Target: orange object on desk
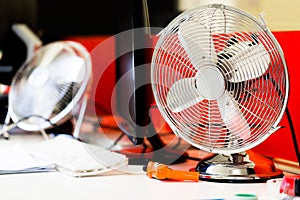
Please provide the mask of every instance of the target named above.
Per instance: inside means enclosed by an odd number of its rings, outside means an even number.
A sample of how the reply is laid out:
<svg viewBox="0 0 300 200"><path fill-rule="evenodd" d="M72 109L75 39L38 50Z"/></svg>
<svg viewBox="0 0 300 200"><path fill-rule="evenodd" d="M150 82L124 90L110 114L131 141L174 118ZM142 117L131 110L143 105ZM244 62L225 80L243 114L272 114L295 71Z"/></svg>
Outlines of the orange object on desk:
<svg viewBox="0 0 300 200"><path fill-rule="evenodd" d="M155 178L159 180L163 180L167 179L171 180L190 181L199 181L199 173L197 172L184 171L178 170L174 170L168 167L167 165L163 164L157 162L149 161L147 165L147 176L151 178Z"/></svg>

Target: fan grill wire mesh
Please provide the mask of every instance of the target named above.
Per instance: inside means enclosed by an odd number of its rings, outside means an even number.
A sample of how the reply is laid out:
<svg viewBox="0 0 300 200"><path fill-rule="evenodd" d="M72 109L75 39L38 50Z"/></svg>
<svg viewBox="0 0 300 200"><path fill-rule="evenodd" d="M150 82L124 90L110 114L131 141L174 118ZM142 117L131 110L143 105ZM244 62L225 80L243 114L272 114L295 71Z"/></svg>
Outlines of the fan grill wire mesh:
<svg viewBox="0 0 300 200"><path fill-rule="evenodd" d="M52 120L52 123L56 123L68 114L77 102L85 89L90 71L84 68L90 67L85 61L87 54L85 49L73 42L59 41L47 45L38 49L33 58L23 65L16 75L15 75L10 93L10 104L12 111L12 118L14 121L18 121L24 118L27 119L21 122L19 126L23 126L27 129L33 130L47 127L50 124L44 119Z"/></svg>
<svg viewBox="0 0 300 200"><path fill-rule="evenodd" d="M284 60L276 42L269 31L259 22L248 14L233 8L227 7L210 7L208 6L190 10L183 13L172 21L160 34L153 56L151 71L152 85L155 99L164 117L174 132L194 146L207 151L219 153L238 152L249 149L260 143L268 137L270 129L278 124L278 119L281 118L287 95L286 69ZM213 65L220 71L224 78L225 91L229 93L238 106L250 129L250 134L246 137L241 138L239 134L244 127L236 126L234 131L229 131L222 118L218 105L217 100L204 99L179 112L173 112L169 107L166 101L166 98L171 87L175 82L181 79L194 77L198 71L191 62L187 53L178 37L178 31L180 24L186 21L193 21L200 24L210 32L209 36L212 40L207 39L205 33L197 38L210 41L214 44L205 46L207 52L216 51L218 58L217 64ZM261 76L247 80L237 82L230 80L234 69L226 61L226 55L222 54L227 47L237 42L249 42L249 45L262 44L270 58L270 62L266 71ZM244 57L234 59L234 62L244 67L239 75L242 77L255 72L247 67ZM254 62L257 70L261 70L262 66L266 61L260 57L254 55L258 52L248 52L254 58L247 62ZM234 54L244 50L242 44L230 53ZM212 62L208 56L206 60L202 60L203 65L211 65ZM186 93L186 89L183 84L180 90L181 94ZM196 28L192 28L188 30L192 35ZM231 112L226 113L230 119ZM180 94L177 98L182 98Z"/></svg>

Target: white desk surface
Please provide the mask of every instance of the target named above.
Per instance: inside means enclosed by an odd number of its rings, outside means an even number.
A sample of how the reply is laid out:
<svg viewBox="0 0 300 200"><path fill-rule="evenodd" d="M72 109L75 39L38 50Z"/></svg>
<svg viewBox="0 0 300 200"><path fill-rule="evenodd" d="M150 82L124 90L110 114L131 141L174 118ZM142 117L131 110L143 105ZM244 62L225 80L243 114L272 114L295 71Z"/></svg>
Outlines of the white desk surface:
<svg viewBox="0 0 300 200"><path fill-rule="evenodd" d="M7 200L14 199L18 200L22 199L39 200L58 200L62 199L79 200L93 200L110 199L139 200L143 199L148 200L166 199L191 200L199 200L224 197L223 198L231 200L236 193L249 193L256 194L259 200L265 200L270 199L267 193L266 183L235 184L237 183L228 184L226 183L216 183L203 181L195 182L185 182L163 181L148 178L145 174L128 174L106 175L91 177L85 177L77 178L58 172L40 172L38 173L14 174L4 175L0 175L0 199ZM43 139L40 135L31 136L25 135L12 135L9 140L0 139L0 148L4 148L8 145L13 145L17 143L24 145L28 145Z"/></svg>

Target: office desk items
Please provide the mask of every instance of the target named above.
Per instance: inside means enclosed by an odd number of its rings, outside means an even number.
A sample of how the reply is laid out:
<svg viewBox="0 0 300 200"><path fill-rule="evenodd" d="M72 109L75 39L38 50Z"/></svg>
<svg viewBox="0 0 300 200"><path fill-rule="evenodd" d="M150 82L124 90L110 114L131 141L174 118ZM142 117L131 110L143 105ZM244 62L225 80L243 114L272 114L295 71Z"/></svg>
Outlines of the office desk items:
<svg viewBox="0 0 300 200"><path fill-rule="evenodd" d="M34 52L33 56L28 59L17 72L14 77L10 88L9 97L8 110L3 129L0 132L2 134L6 133L14 127L18 126L20 128L27 131L40 131L47 139L46 129L56 127L70 119L72 114L76 113L79 116L74 130L74 135L77 135L82 121L86 100L85 94L91 72L91 63L90 56L86 49L80 43L69 41L57 41L43 46L39 48Z"/></svg>
<svg viewBox="0 0 300 200"><path fill-rule="evenodd" d="M288 195L292 197L300 197L300 175L287 175L285 176L284 176L280 186L280 193L282 193Z"/></svg>
<svg viewBox="0 0 300 200"><path fill-rule="evenodd" d="M239 194L235 194L234 199L235 200L257 200L257 198L258 200L257 195L253 194L246 194L243 193Z"/></svg>
<svg viewBox="0 0 300 200"><path fill-rule="evenodd" d="M259 200L274 200L267 192L266 183L253 183L249 184L245 183L217 183L206 181L163 181L150 178L140 171L142 166L135 165L133 170L129 164L128 169L129 173L122 171L117 171L117 173L109 172L95 176L89 176L78 178L69 175L56 170L51 172L6 174L0 175L0 185L1 189L0 198L13 200L20 199L29 199L34 200L41 199L45 200L64 199L80 200L85 199L93 200L106 199L140 200L141 198L146 200L161 199L183 200L181 199L194 200L221 199L233 200L235 194L256 194ZM46 141L40 133L28 134L15 134L11 133L9 140L0 140L0 150L5 151L9 150L16 145L28 152L36 145ZM184 163L172 164L169 167L175 170L180 170L187 171L198 163L198 161L188 160ZM198 154L198 150L189 150L189 155ZM130 173L133 171L137 173Z"/></svg>
<svg viewBox="0 0 300 200"><path fill-rule="evenodd" d="M157 162L149 161L147 165L147 170L146 168L147 173L146 173L149 178L155 178L159 180L168 180L187 181L199 181L199 172L192 172L180 170L175 170L168 167L167 165L163 164Z"/></svg>
<svg viewBox="0 0 300 200"><path fill-rule="evenodd" d="M27 173L44 172L55 171L55 166L51 162L43 161L44 162L38 161L28 154L21 146L17 145L13 145L9 147L4 149L0 149L0 156L1 160L0 165L0 175L7 174Z"/></svg>
<svg viewBox="0 0 300 200"><path fill-rule="evenodd" d="M126 172L128 163L127 157L121 154L113 152L99 146L81 142L76 139L65 137L59 137L59 136L52 139L46 140L36 144L29 148L28 151L32 156L38 160L53 163L59 171L70 175L76 177L90 176L103 174L114 171L119 171Z"/></svg>
<svg viewBox="0 0 300 200"><path fill-rule="evenodd" d="M274 132L279 129L278 125L284 113L287 103L289 87L287 66L281 48L261 16L259 21L248 13L233 7L220 4L210 4L188 10L176 17L165 29L161 31L152 57L151 74L151 81L156 103L163 116L176 135L182 138L192 145L202 150L217 153L212 159L198 162L197 170L199 171L201 180L224 182L264 182L269 179L283 176L282 171L270 166L267 161L264 172L256 169L264 169L264 162L254 163L247 151L265 140Z"/></svg>

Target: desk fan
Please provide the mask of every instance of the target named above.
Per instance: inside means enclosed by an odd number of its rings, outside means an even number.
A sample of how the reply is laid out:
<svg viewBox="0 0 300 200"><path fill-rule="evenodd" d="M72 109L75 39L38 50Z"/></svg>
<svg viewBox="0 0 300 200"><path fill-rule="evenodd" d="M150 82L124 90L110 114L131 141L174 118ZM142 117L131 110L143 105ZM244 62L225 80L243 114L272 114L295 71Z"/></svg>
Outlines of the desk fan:
<svg viewBox="0 0 300 200"><path fill-rule="evenodd" d="M82 102L80 109L79 116L85 111L85 101L84 94L86 90L91 72L91 62L90 57L87 51L81 44L70 41L57 41L46 45L39 48L24 64L17 72L13 78L9 94L9 103L7 116L5 121L6 123L0 134L4 133L17 126L22 129L28 131L40 131L46 137L45 129L52 128L65 122L70 118L71 111L76 108L79 102ZM74 132L77 127L81 125L81 122L78 117ZM9 124L12 119L13 123Z"/></svg>
<svg viewBox="0 0 300 200"><path fill-rule="evenodd" d="M195 147L208 152L214 153L215 157L200 162L195 169L201 173L200 178L210 181L229 182L247 182L264 181L269 178L282 176L282 171L276 168L269 172L255 173L255 164L249 158L248 150L264 141L271 134L278 129L278 125L283 115L287 103L288 91L288 73L283 53L279 45L263 20L258 20L247 13L234 7L218 4L210 4L191 9L184 12L177 17L161 32L152 58L151 73L152 87L155 99L161 113L176 135L182 138Z"/></svg>

